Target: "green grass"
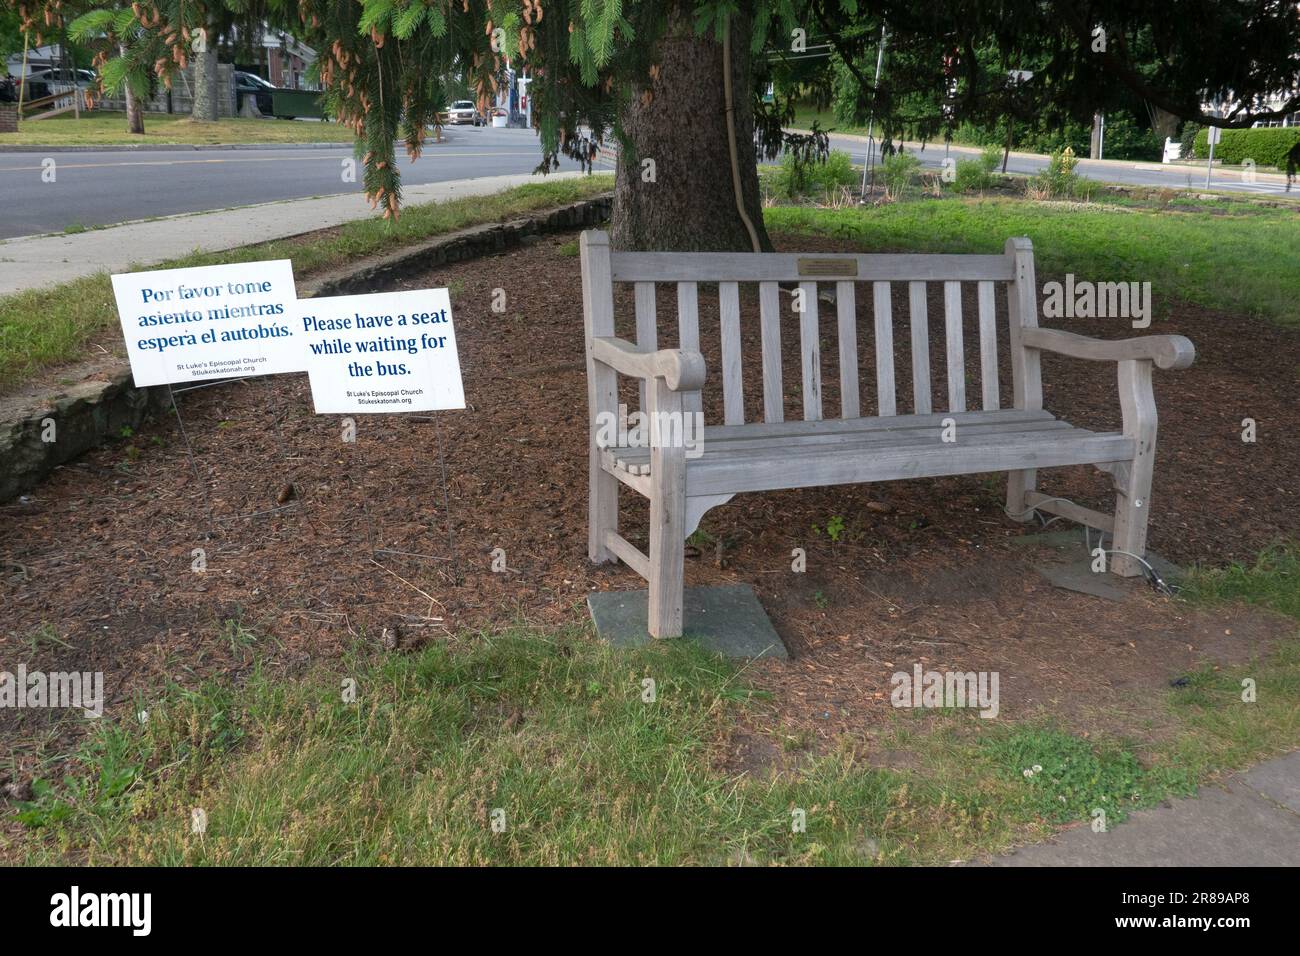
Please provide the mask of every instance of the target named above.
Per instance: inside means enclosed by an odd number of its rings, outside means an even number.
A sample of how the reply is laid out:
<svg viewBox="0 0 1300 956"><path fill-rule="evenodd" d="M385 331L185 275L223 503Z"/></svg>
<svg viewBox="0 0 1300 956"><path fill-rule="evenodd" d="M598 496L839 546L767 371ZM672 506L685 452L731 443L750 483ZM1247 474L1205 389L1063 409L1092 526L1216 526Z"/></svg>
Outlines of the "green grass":
<svg viewBox="0 0 1300 956"><path fill-rule="evenodd" d="M833 111L828 108L824 110L818 110L807 104L796 106L794 122L790 128L802 130L810 130L814 121L819 122L821 130L828 130L833 129L838 133L849 135L866 136L869 129L865 126L860 127L849 124L842 124L836 121ZM876 136L880 135L879 127L875 131Z"/></svg>
<svg viewBox="0 0 1300 956"><path fill-rule="evenodd" d="M855 756L849 743L823 756L804 755L797 771L734 775L718 769L715 758L736 718L754 704L738 667L681 642L617 652L577 631L519 631L466 636L407 655L354 654L294 681L270 675L257 663L238 688L212 680L193 690L175 687L132 708L149 710L148 721L105 719L60 780L53 765L18 813L25 827L17 843L0 847L0 857L34 865L80 860L92 864L708 864L738 862L802 864L942 863L1005 849L1105 811L1108 826L1169 797L1191 794L1200 781L1293 746L1300 728L1300 638L1246 667L1198 673L1188 685L1162 692L1177 732L1164 743L1141 745L1121 737L1077 734L1061 723L986 721L968 711L899 714L878 744L916 753L920 766L907 772L872 768ZM1277 570L1244 572L1250 593L1273 593ZM1240 702L1242 678L1258 681L1258 702ZM191 832L193 808L206 812L206 832ZM806 833L792 828L796 809L805 811ZM646 679L654 680L654 701L645 700Z"/></svg>
<svg viewBox="0 0 1300 956"><path fill-rule="evenodd" d="M531 183L495 194L408 206L394 225L377 218L352 221L332 233L317 237L279 240L220 252L198 253L147 267L161 269L282 258L292 259L297 278L344 264L360 257L385 252L406 244L475 225L507 219L607 192L612 186L612 177L605 175ZM46 289L31 290L0 298L0 382L15 385L42 369L79 358L86 342L102 330L116 325L117 317L108 273L101 273Z"/></svg>
<svg viewBox="0 0 1300 956"><path fill-rule="evenodd" d="M193 122L187 115L146 114L144 135L128 134L125 112L91 111L78 119L68 114L35 121L23 121L17 133L0 133L0 145L46 145L53 146L106 145L138 145L142 147L177 144L196 145L242 145L316 142L351 143L356 139L350 130L332 123L267 119L226 118L212 123Z"/></svg>
<svg viewBox="0 0 1300 956"><path fill-rule="evenodd" d="M1236 564L1220 569L1198 570L1186 584L1187 595L1194 600L1209 603L1224 603L1234 601L1262 606L1300 619L1300 545L1284 546L1280 545L1264 551L1253 565Z"/></svg>
<svg viewBox="0 0 1300 956"><path fill-rule="evenodd" d="M1206 667L1190 675L1188 685L1174 694L1172 704L1185 730L1172 749L1173 758L1201 776L1220 764L1239 766L1248 763L1258 754L1259 734L1282 741L1288 749L1294 749L1300 739L1300 640L1283 645L1273 660L1224 671ZM1221 569L1198 569L1185 583L1184 596L1196 603L1212 605L1246 604L1266 608L1300 620L1300 544L1293 543L1266 549L1251 566L1237 564ZM1255 703L1244 703L1245 679L1254 682Z"/></svg>
<svg viewBox="0 0 1300 956"><path fill-rule="evenodd" d="M1215 206L1214 210L1158 211L1112 204L1036 203L1018 199L989 198L977 199L948 198L892 204L878 207L830 210L801 207L773 207L764 211L768 228L778 232L849 239L869 250L962 253L1000 253L1007 237L1025 235L1033 239L1039 276L1072 271L1079 279L1150 281L1157 312L1167 312L1176 298L1289 326L1300 325L1300 270L1296 270L1294 250L1300 247L1300 218L1295 211L1240 202Z"/></svg>

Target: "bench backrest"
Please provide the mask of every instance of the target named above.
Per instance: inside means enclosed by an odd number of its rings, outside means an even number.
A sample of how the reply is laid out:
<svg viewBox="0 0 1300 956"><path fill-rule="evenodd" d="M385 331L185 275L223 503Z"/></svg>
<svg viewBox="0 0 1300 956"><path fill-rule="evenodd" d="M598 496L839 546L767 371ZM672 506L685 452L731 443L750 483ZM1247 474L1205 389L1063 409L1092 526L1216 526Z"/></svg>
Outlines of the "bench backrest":
<svg viewBox="0 0 1300 956"><path fill-rule="evenodd" d="M909 373L895 368L892 283L906 283L910 317L911 395L907 410L919 414L999 408L998 353L995 284L1006 283L1014 408L1042 408L1038 352L1020 347L1020 329L1038 325L1032 246L1027 238L1008 239L1003 255L757 253L667 253L611 252L605 232L585 232L581 246L587 336L613 334L613 284L633 285L637 347L700 349L699 285L717 283L721 369L709 368L709 381L721 380L725 425L745 424L745 381L742 372L740 287L746 283L757 283L761 345L762 420L775 423L784 420L781 320L793 307L793 295L780 287L795 282L802 293L802 310L798 316L803 418L822 420L821 329L826 303L818 304L818 284L834 284L840 387L839 417L856 418L870 413L881 417L898 415L898 377ZM947 408L933 408L927 283L943 283ZM962 309L962 283L976 284L980 378L978 398L968 395ZM861 369L859 351L857 296L871 296L874 325L875 398L860 395ZM676 336L660 336L660 301L675 285ZM699 410L699 393L694 394L689 410ZM666 320L673 307L664 301Z"/></svg>

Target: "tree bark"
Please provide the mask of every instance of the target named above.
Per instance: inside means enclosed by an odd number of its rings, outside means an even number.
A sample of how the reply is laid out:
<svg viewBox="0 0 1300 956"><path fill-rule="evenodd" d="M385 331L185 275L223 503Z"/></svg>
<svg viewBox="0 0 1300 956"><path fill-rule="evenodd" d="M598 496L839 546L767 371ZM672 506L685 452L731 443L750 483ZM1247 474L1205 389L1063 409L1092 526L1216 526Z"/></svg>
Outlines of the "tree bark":
<svg viewBox="0 0 1300 956"><path fill-rule="evenodd" d="M218 62L216 48L217 39L215 29L208 26L204 52L195 51L193 56L194 68L194 97L191 116L194 121L213 122L218 120L218 103L217 98L218 76Z"/></svg>
<svg viewBox="0 0 1300 956"><path fill-rule="evenodd" d="M144 111L138 97L128 81L124 88L128 134L143 135L145 131L144 124ZM119 50L125 57L127 48L123 44Z"/></svg>
<svg viewBox="0 0 1300 956"><path fill-rule="evenodd" d="M658 79L635 86L620 119L633 151L621 150L618 162L610 238L616 249L670 251L754 251L751 234L737 208L726 119L722 46L711 32L701 37L694 32L690 4L680 3L670 11L668 28L658 44ZM764 251L773 249L763 223L754 144L750 57L751 23L747 16L733 14L730 40L736 153L744 208Z"/></svg>

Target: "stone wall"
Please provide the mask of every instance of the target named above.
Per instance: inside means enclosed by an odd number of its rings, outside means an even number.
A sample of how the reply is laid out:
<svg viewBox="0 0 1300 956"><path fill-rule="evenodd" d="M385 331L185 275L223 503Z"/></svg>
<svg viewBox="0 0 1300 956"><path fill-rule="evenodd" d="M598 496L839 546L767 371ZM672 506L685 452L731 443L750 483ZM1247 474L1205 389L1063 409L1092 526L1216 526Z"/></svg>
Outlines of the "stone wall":
<svg viewBox="0 0 1300 956"><path fill-rule="evenodd" d="M128 365L99 380L79 383L48 399L45 406L14 420L0 421L0 502L6 501L31 488L52 470L102 443L106 437L120 435L124 427L137 428L149 413L163 408L168 393L166 388L136 388Z"/></svg>
<svg viewBox="0 0 1300 956"><path fill-rule="evenodd" d="M192 110L194 85L194 65L192 64L174 76L171 92L171 113L188 115ZM223 118L237 115L233 74L235 68L229 64L218 64L218 114ZM168 113L168 89L160 82L156 93L147 100L144 107L146 112ZM99 101L100 109L125 111L125 97L105 97Z"/></svg>
<svg viewBox="0 0 1300 956"><path fill-rule="evenodd" d="M0 133L12 133L17 132L18 122L17 104L13 103L0 103Z"/></svg>

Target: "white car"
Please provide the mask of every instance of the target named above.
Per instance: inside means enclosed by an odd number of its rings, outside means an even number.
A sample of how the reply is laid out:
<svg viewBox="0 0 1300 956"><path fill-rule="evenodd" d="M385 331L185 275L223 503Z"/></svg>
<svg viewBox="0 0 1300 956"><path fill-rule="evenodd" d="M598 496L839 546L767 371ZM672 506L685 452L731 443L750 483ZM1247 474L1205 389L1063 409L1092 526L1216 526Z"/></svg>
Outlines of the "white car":
<svg viewBox="0 0 1300 956"><path fill-rule="evenodd" d="M454 101L448 111L448 125L458 125L471 123L475 126L481 125L481 117L474 103L468 100Z"/></svg>

